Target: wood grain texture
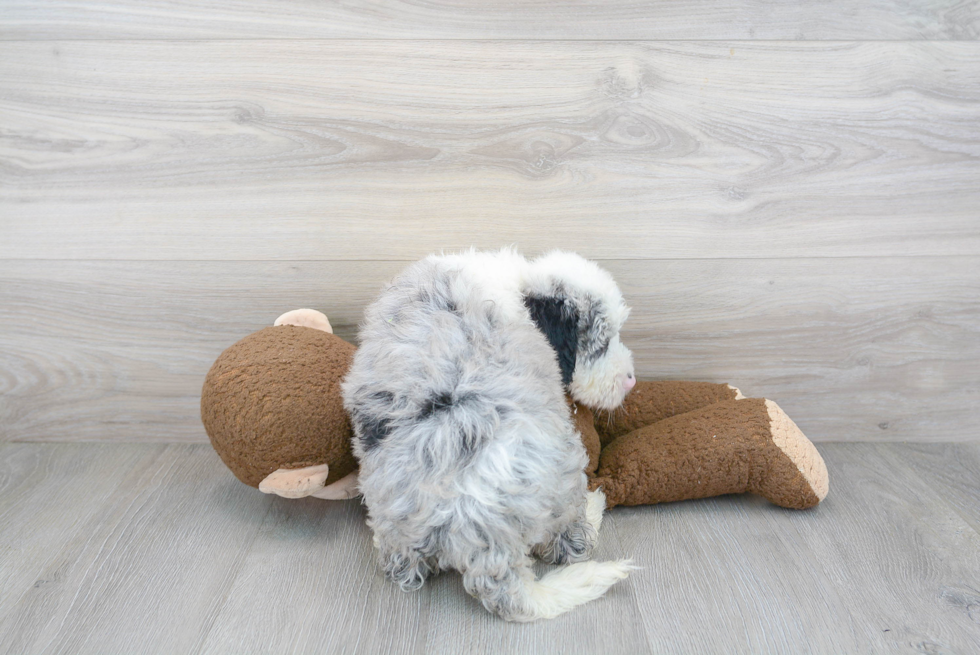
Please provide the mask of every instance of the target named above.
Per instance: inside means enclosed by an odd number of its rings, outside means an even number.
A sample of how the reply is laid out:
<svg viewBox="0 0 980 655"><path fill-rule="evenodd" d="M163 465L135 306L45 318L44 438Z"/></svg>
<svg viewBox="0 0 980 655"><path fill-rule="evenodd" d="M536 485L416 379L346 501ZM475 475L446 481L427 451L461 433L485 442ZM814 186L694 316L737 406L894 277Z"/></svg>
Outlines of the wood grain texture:
<svg viewBox="0 0 980 655"><path fill-rule="evenodd" d="M980 533L980 443L964 443L960 444L945 444L940 447L915 444L906 444L902 448L883 451L890 457L899 459L902 464L913 470L921 477L928 480L938 494L942 495L967 523ZM973 609L980 618L980 602ZM976 596L980 597L980 590Z"/></svg>
<svg viewBox="0 0 980 655"><path fill-rule="evenodd" d="M736 496L612 512L622 547L657 580L654 592L648 577L631 583L647 592L635 594L654 652L945 652L974 652L980 645L980 616L967 608L980 597L980 537L947 503L948 494L935 492L928 481L885 455L901 452L902 444L821 444L830 474L831 490L827 499L811 512L778 511L760 499ZM676 648L677 635L690 635L686 647ZM711 617L694 624L690 617Z"/></svg>
<svg viewBox="0 0 980 655"><path fill-rule="evenodd" d="M63 590L67 577L78 568L72 560L73 548L91 536L88 532L103 506L125 491L120 489L132 471L144 469L160 456L165 445L66 445L55 448L38 448L30 445L2 444L0 448L0 624L24 599L33 597L33 603L43 607L46 598ZM37 616L36 621L43 622L45 617Z"/></svg>
<svg viewBox="0 0 980 655"><path fill-rule="evenodd" d="M479 603L464 592L460 576L450 573L432 578L419 593L403 593L380 573L362 507L346 502L342 510L311 499L301 508L283 499L268 518L223 611L205 643L202 653L254 652L417 653L484 653L490 647L498 653L622 653L645 649L646 639L635 611L632 594L621 586L612 590L602 603L593 603L556 620L527 625L506 624L485 611ZM255 599L289 599L289 611L255 613ZM603 536L596 553L598 560L621 557L616 541ZM284 557L283 544L287 542L294 556Z"/></svg>
<svg viewBox="0 0 980 655"><path fill-rule="evenodd" d="M558 619L527 625L508 624L492 617L464 592L457 573L445 573L430 580L421 591L405 595L383 577L377 567L363 508L359 503L271 498L237 482L208 447L187 445L0 444L0 573L4 592L0 602L0 647L6 652L57 653L413 653L431 655L486 652L641 653L743 652L760 653L895 652L975 652L980 646L980 538L953 506L972 500L954 488L939 489L931 471L912 471L909 454L943 458L947 445L827 444L820 446L831 474L831 494L817 509L801 512L779 509L755 497L734 496L656 506L615 509L606 516L597 555L599 559L630 556L642 567L600 599ZM72 498L44 494L59 487L77 490ZM53 526L68 526L71 534L57 535Z"/></svg>
<svg viewBox="0 0 980 655"><path fill-rule="evenodd" d="M322 41L209 41L201 42L0 42L0 259L148 259L411 260L437 249L517 243L527 251L561 246L603 259L925 255L977 255L980 246L980 42L815 43Z"/></svg>
<svg viewBox="0 0 980 655"><path fill-rule="evenodd" d="M34 449L36 458L52 462L47 473L55 484L39 486L20 499L21 516L3 524L0 534L43 565L26 570L21 558L2 562L15 573L15 583L25 579L28 584L8 587L17 600L0 615L0 651L14 653L196 652L211 627L268 508L267 497L223 475L221 462L209 447L129 445L117 446L71 445ZM42 542L35 533L67 526L71 537ZM114 486L111 494L101 493L87 482L92 478L103 487Z"/></svg>
<svg viewBox="0 0 980 655"><path fill-rule="evenodd" d="M785 40L976 39L980 33L980 5L972 0L915 1L898 3L888 0L850 0L835 3L777 2L738 0L720 3L621 0L580 2L518 1L475 2L468 0L313 3L291 0L276 2L195 3L170 0L91 0L70 3L57 0L8 0L0 17L0 39L92 39L153 38L180 39L251 38L542 39L774 39Z"/></svg>
<svg viewBox="0 0 980 655"><path fill-rule="evenodd" d="M976 374L980 358L980 258L858 258L787 260L601 261L615 276L633 310L623 338L633 350L640 378L687 379L734 383L749 395L773 398L816 441L851 440L968 441L980 438L980 391ZM364 309L388 280L406 265L401 262L0 262L0 435L6 440L79 440L204 441L198 413L200 388L208 368L221 351L245 335L269 325L283 311L308 305L328 313L338 334L352 341Z"/></svg>

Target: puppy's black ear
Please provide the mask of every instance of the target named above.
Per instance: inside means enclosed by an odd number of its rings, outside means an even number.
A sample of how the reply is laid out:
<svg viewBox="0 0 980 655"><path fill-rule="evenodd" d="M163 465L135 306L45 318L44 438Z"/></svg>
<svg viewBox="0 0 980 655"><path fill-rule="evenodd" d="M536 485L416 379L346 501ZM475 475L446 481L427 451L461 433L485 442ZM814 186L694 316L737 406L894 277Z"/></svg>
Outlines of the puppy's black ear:
<svg viewBox="0 0 980 655"><path fill-rule="evenodd" d="M544 333L552 347L556 351L564 385L568 386L571 382L575 366L578 347L578 310L571 301L558 297L549 296L545 297L528 295L524 299L524 303L537 327Z"/></svg>
<svg viewBox="0 0 980 655"><path fill-rule="evenodd" d="M581 326L580 354L586 362L593 362L607 353L611 336L611 330L604 304L592 298L588 298L583 320Z"/></svg>

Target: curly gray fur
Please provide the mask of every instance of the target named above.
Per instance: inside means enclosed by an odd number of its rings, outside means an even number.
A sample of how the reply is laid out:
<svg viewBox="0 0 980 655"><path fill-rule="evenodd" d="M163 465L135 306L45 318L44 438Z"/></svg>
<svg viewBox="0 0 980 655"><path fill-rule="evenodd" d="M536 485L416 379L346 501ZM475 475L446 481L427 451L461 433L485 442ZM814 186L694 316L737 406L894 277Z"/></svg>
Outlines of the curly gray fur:
<svg viewBox="0 0 980 655"><path fill-rule="evenodd" d="M393 280L367 310L355 359L341 389L355 430L354 451L360 463L360 485L384 572L404 589L418 589L432 573L453 568L463 573L465 588L489 610L511 620L530 620L542 615L534 600L530 553L557 564L587 560L596 541L596 531L586 518L586 454L564 398L566 389L555 346L529 312L527 297L545 297L561 305L561 316L575 321L572 339L577 355L565 383L591 405L615 406L623 400L622 376L632 376L632 358L617 337L628 310L609 274L576 255L556 252L530 263L512 250L433 256L414 264Z"/></svg>

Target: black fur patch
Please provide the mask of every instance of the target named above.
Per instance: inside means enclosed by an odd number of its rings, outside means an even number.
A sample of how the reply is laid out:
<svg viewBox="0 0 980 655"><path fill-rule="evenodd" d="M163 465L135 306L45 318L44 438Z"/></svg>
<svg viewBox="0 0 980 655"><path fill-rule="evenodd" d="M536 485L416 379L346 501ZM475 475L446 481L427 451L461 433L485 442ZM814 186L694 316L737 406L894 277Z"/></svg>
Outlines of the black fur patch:
<svg viewBox="0 0 980 655"><path fill-rule="evenodd" d="M428 400L423 404L418 413L419 420L425 420L449 411L455 407L459 407L478 399L476 394L467 392L456 394L444 390ZM454 427L459 433L458 447L462 458L466 458L472 455L481 439L479 433L474 433L472 429L461 423L456 416Z"/></svg>
<svg viewBox="0 0 980 655"><path fill-rule="evenodd" d="M526 296L523 301L530 313L531 318L547 338L557 355L564 386L570 385L575 367L578 344L578 312L573 303L559 297Z"/></svg>
<svg viewBox="0 0 980 655"><path fill-rule="evenodd" d="M442 392L437 396L426 401L419 413L419 419L423 420L430 417L435 413L450 408L453 404L453 398L450 392Z"/></svg>
<svg viewBox="0 0 980 655"><path fill-rule="evenodd" d="M379 417L367 417L355 410L351 417L358 429L360 440L365 451L370 451L380 445L381 441L389 435L391 431L390 420ZM375 399L390 403L395 399L392 393L384 391L371 394Z"/></svg>

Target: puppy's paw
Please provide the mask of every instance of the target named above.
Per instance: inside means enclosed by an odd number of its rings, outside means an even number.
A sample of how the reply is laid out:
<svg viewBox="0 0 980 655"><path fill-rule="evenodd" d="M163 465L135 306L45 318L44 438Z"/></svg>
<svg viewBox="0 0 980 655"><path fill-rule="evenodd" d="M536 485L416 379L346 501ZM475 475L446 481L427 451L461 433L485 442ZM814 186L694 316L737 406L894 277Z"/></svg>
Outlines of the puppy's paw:
<svg viewBox="0 0 980 655"><path fill-rule="evenodd" d="M596 542L596 534L591 525L583 521L570 524L562 533L556 535L548 541L535 547L532 552L543 561L550 564L567 564L585 561L590 558Z"/></svg>
<svg viewBox="0 0 980 655"><path fill-rule="evenodd" d="M404 591L414 591L420 589L433 571L433 567L428 560L414 552L409 552L408 554L396 553L387 553L381 557L381 563L386 575Z"/></svg>

